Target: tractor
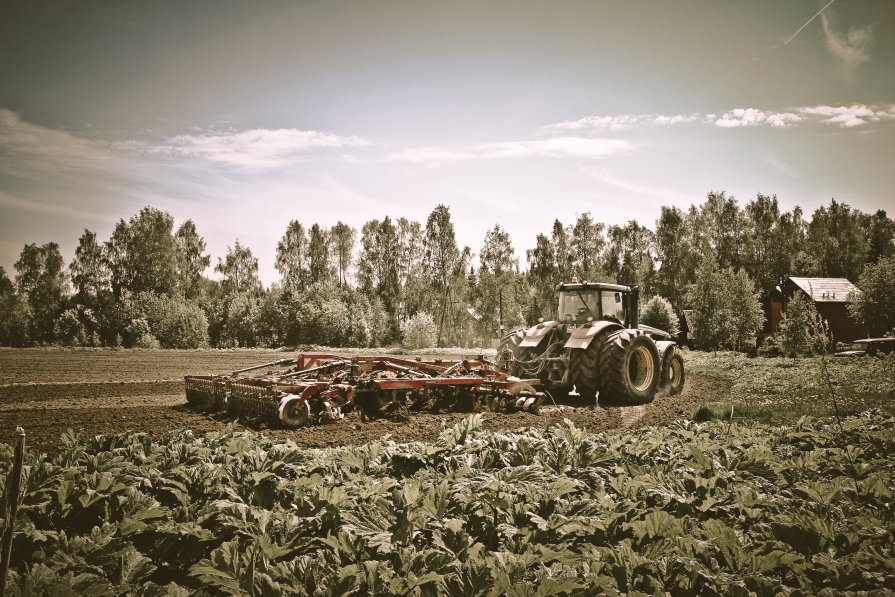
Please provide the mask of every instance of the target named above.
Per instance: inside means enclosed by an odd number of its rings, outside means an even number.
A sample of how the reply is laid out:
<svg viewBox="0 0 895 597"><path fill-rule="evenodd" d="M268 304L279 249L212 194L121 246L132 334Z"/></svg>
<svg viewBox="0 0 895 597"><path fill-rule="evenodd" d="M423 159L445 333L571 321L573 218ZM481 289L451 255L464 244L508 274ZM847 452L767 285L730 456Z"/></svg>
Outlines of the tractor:
<svg viewBox="0 0 895 597"><path fill-rule="evenodd" d="M559 283L556 287L558 300L556 320L540 320L536 325L511 331L501 339L498 349L497 361L499 366L517 378L537 378L551 395L566 395L574 389L581 398L597 400L601 403L642 404L652 401L657 393L677 394L681 392L685 381L684 364L678 345L667 332L639 323L639 287L583 281L574 278L568 283Z"/></svg>

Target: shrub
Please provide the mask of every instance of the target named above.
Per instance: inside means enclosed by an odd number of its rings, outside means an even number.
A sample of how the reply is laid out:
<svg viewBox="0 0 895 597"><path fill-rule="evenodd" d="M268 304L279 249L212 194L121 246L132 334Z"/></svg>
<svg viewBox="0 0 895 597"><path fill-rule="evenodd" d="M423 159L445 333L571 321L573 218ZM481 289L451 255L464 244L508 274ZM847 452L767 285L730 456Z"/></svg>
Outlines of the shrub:
<svg viewBox="0 0 895 597"><path fill-rule="evenodd" d="M260 301L254 292L249 291L235 293L230 298L225 311L225 321L222 333L221 344L225 346L238 347L254 347L256 343L256 327L260 310Z"/></svg>
<svg viewBox="0 0 895 597"><path fill-rule="evenodd" d="M141 303L152 333L157 338L161 348L195 349L208 346L208 323L205 315L199 306L177 295L173 296L162 296L151 294L141 296Z"/></svg>
<svg viewBox="0 0 895 597"><path fill-rule="evenodd" d="M0 301L0 345L16 347L23 347L31 344L29 333L29 323L32 317L32 311L27 302L14 295L11 295Z"/></svg>
<svg viewBox="0 0 895 597"><path fill-rule="evenodd" d="M808 306L800 291L789 301L782 318L777 336L783 354L790 356L804 355L811 352L811 343L809 337L809 319Z"/></svg>
<svg viewBox="0 0 895 597"><path fill-rule="evenodd" d="M650 298L641 308L640 320L643 324L655 327L668 332L673 336L677 336L680 331L678 318L671 303L666 299L657 295Z"/></svg>
<svg viewBox="0 0 895 597"><path fill-rule="evenodd" d="M349 331L351 313L341 299L335 286L330 284L314 284L306 291L298 294L289 305L292 335L298 343L317 344L332 346L342 346L349 335Z"/></svg>
<svg viewBox="0 0 895 597"><path fill-rule="evenodd" d="M431 315L424 312L419 312L401 325L403 339L403 347L410 349L414 349L427 348L435 346L437 339L437 328Z"/></svg>
<svg viewBox="0 0 895 597"><path fill-rule="evenodd" d="M828 332L822 319L811 302L809 301L799 291L788 303L782 319L775 341L779 346L780 354L792 357L809 355L824 352L829 343Z"/></svg>
<svg viewBox="0 0 895 597"><path fill-rule="evenodd" d="M752 281L744 270L735 271L731 268L719 269L714 257L709 252L702 261L696 274L696 283L691 286L687 298L692 308L693 338L700 348L711 350L725 348L741 351L754 346L756 334L764 325L764 315L759 298Z"/></svg>
<svg viewBox="0 0 895 597"><path fill-rule="evenodd" d="M387 317L381 302L377 299L370 301L361 291L337 287L331 283L316 283L303 292L298 293L284 306L289 320L286 335L290 342L301 344L319 344L337 347L348 346L362 347L380 345L387 332Z"/></svg>
<svg viewBox="0 0 895 597"><path fill-rule="evenodd" d="M57 342L65 346L80 346L87 343L87 335L85 327L78 316L78 312L74 309L68 309L59 315L54 325L54 332Z"/></svg>
<svg viewBox="0 0 895 597"><path fill-rule="evenodd" d="M783 355L784 351L778 337L779 334L777 335L767 337L758 349L758 355L764 357L778 357Z"/></svg>
<svg viewBox="0 0 895 597"><path fill-rule="evenodd" d="M137 348L156 349L160 348L160 344L156 337L152 334L148 321L143 317L137 317L128 323L124 330L124 338L122 344L125 348Z"/></svg>
<svg viewBox="0 0 895 597"><path fill-rule="evenodd" d="M388 316L380 300L376 299L371 301L362 292L354 290L343 290L343 299L352 315L349 321L347 345L352 346L380 346L388 333Z"/></svg>

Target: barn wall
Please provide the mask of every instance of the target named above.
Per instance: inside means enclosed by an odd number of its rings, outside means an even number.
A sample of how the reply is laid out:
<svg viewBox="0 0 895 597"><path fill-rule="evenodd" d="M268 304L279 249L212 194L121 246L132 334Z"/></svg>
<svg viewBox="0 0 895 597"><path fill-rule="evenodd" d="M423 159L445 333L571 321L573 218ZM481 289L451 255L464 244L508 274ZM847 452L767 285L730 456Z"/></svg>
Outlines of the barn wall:
<svg viewBox="0 0 895 597"><path fill-rule="evenodd" d="M850 342L854 340L866 337L866 332L862 325L853 320L849 314L845 303L817 302L815 305L819 314L827 321L833 338L837 342Z"/></svg>
<svg viewBox="0 0 895 597"><path fill-rule="evenodd" d="M772 296L770 302L770 333L774 334L778 332L782 318L782 314L784 309L784 301L780 298Z"/></svg>

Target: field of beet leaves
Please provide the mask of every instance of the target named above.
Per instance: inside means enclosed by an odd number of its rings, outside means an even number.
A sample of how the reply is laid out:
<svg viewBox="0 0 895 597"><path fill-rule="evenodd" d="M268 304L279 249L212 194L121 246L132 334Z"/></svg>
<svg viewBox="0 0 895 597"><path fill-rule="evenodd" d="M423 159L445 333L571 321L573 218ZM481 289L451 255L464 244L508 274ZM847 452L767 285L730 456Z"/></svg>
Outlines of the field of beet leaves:
<svg viewBox="0 0 895 597"><path fill-rule="evenodd" d="M545 429L505 432L481 430L481 415L473 415L441 433L435 442L396 444L387 438L359 447L308 449L250 432L227 429L198 437L185 430L154 437L139 432L86 439L65 433L59 452L49 458L29 452L23 504L18 515L8 591L13 595L502 595L598 594L819 595L869 591L885 593L895 586L895 418L878 410L836 420L803 419L784 426L742 423L683 421L633 432L588 433L568 423ZM13 458L9 446L0 446L3 479Z"/></svg>
<svg viewBox="0 0 895 597"><path fill-rule="evenodd" d="M419 422L341 427L363 439L314 447L274 430L259 433L182 410L183 371L233 369L271 356L255 352L65 351L0 351L0 413L9 424L28 418L29 441L20 509L15 520L9 595L591 595L595 594L740 595L892 594L895 575L895 359L746 358L743 354L686 352L688 383L678 402L658 397L648 426L631 427L616 409L563 406L544 416L505 420L486 414L444 416L422 440L409 443ZM0 443L0 484L5 483L12 463L12 447ZM6 527L8 495L4 486L0 527ZM81 427L82 433L64 432L65 426ZM511 431L513 424L538 427Z"/></svg>

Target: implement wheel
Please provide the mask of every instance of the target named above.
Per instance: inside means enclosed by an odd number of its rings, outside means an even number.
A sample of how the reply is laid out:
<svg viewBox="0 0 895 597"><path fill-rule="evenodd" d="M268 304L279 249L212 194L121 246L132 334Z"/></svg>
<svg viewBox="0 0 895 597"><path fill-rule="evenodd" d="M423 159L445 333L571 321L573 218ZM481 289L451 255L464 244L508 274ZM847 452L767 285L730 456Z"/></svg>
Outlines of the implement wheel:
<svg viewBox="0 0 895 597"><path fill-rule="evenodd" d="M293 395L287 395L280 400L280 404L278 410L278 417L282 425L287 428L296 428L308 425L311 421L310 405L307 400L302 404L299 396Z"/></svg>
<svg viewBox="0 0 895 597"><path fill-rule="evenodd" d="M644 404L652 401L657 391L661 372L657 348L653 340L646 336L633 336L627 331L620 331L613 334L602 344L600 353L600 374L604 382L602 390L608 397L629 404Z"/></svg>

